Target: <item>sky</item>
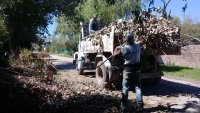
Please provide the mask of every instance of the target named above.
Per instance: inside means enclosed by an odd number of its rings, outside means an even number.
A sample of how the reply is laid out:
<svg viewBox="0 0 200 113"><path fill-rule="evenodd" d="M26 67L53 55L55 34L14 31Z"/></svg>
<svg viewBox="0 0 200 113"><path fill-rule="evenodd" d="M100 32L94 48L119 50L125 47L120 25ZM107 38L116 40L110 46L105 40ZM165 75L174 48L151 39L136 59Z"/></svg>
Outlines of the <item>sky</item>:
<svg viewBox="0 0 200 113"><path fill-rule="evenodd" d="M186 2L182 0L171 0L167 7L167 9L168 13L170 9L171 11L171 15L175 15L181 17L179 18L183 18L184 16L184 14L182 10L182 8L187 2L187 8L185 12L185 16L189 16L196 17L200 18L200 0L186 0ZM162 4L161 0L155 0L155 4L154 5L155 7L159 7L159 6L163 7L163 2ZM164 1L169 1L167 0L166 0Z"/></svg>
<svg viewBox="0 0 200 113"><path fill-rule="evenodd" d="M183 19L185 15L186 16L190 16L195 18L199 18L200 20L200 0L186 0L186 2L182 0L171 0L167 7L167 11L168 13L170 9L171 11L171 16L178 16ZM53 24L48 26L49 33L52 34L53 34L53 33L56 28L57 23L55 21L55 17L54 20ZM163 7L163 3L162 0L153 0L155 1L154 6L157 7ZM182 8L187 2L187 8L184 15L184 12L183 14ZM164 0L167 1L169 0Z"/></svg>

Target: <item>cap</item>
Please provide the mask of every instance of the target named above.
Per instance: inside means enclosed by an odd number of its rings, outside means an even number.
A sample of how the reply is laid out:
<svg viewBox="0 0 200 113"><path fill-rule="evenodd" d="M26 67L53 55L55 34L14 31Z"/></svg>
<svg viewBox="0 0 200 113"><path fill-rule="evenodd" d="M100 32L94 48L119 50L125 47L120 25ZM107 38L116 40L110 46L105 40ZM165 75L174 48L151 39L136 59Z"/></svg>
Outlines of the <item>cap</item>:
<svg viewBox="0 0 200 113"><path fill-rule="evenodd" d="M126 33L125 39L126 37L126 41L130 42L134 41L134 35L132 33L128 33L127 35Z"/></svg>

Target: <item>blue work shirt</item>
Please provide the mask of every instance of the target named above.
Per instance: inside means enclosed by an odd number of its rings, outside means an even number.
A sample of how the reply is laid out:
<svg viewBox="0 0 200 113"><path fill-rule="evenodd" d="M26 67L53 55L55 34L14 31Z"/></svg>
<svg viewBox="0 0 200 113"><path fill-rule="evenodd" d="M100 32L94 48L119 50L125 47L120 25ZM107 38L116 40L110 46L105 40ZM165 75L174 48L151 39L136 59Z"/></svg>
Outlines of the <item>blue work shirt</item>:
<svg viewBox="0 0 200 113"><path fill-rule="evenodd" d="M135 64L140 62L140 55L141 51L140 44L138 43L133 44L131 47L131 45L127 45L123 47L121 47L121 52L124 57L125 63L124 61L124 65L130 65Z"/></svg>

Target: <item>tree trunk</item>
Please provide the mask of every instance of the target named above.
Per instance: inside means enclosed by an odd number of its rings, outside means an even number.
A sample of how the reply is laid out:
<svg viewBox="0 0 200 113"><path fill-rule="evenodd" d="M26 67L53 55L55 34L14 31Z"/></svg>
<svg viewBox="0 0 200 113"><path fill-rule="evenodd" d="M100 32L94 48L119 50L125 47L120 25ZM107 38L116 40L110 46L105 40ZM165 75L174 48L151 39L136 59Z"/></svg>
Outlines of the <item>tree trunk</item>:
<svg viewBox="0 0 200 113"><path fill-rule="evenodd" d="M19 35L17 35L18 33L17 34L15 33L16 34L14 37L14 35L10 37L10 42L11 56L12 54L13 58L15 58L15 59L19 57L20 51L20 45L19 47L20 43L19 45L20 41Z"/></svg>

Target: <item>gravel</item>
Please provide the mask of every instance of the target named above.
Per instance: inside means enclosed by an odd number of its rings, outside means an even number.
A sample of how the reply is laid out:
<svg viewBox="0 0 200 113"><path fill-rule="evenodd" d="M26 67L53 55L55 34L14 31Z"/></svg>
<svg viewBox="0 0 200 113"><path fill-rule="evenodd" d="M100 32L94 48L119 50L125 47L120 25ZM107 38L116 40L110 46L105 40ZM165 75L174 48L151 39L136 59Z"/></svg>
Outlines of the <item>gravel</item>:
<svg viewBox="0 0 200 113"><path fill-rule="evenodd" d="M143 99L145 104L144 109L145 107L145 112L149 113L149 112L153 113L162 112L174 112L199 113L200 111L200 83L196 81L197 82L195 82L191 80L178 78L179 77L174 77L164 76L161 81L159 85L155 86L146 86L142 87L143 91ZM62 75L62 79L76 83L77 81L82 84L86 84L86 88L87 87L91 86L87 82L91 82L94 87L96 82L95 76L93 72L88 73L88 72L83 75L78 75L76 72L75 68L72 64L72 58L61 57L53 55L52 54L52 58L57 60L53 60L53 63L57 65ZM119 102L121 98L121 90L115 91L110 91L105 90L107 94L102 95L106 95L110 98L114 99L114 100L106 102L107 103L100 108L107 108L105 109L100 112L104 112L107 110L116 109L113 111L119 112ZM129 92L129 107L128 112L134 111L135 109L135 95L133 92ZM96 101L100 104L102 104L102 102L100 101ZM114 92L115 94L114 95L109 92ZM97 110L98 106L95 107L93 106ZM88 102L92 105L94 103ZM95 90L98 90L97 86ZM108 106L111 109L107 109ZM109 105L106 104L112 104L111 106ZM95 98L92 100L95 101ZM100 92L102 92L101 89ZM84 106L79 106L82 107Z"/></svg>

